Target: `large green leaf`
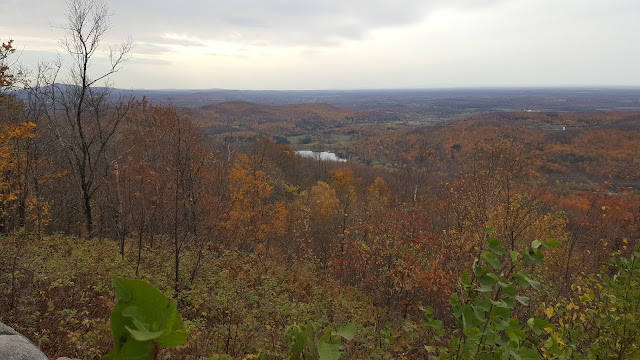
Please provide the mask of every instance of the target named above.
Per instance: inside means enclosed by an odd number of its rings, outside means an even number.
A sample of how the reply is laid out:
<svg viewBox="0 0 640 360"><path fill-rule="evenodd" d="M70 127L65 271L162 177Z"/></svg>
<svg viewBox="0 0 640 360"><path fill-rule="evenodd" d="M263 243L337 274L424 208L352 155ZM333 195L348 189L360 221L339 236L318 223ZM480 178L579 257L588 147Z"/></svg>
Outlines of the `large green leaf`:
<svg viewBox="0 0 640 360"><path fill-rule="evenodd" d="M336 338L328 342L322 340L318 342L317 347L318 353L320 360L339 360L342 355L342 351L343 347L340 343L340 338Z"/></svg>
<svg viewBox="0 0 640 360"><path fill-rule="evenodd" d="M305 335L301 328L297 326L293 326L288 332L288 334L293 340L289 354L291 360L298 360L302 359L302 354L304 347L306 339Z"/></svg>
<svg viewBox="0 0 640 360"><path fill-rule="evenodd" d="M163 330L155 331L151 331L145 328L141 323L140 326L136 326L138 329L133 329L126 325L125 327L136 341L146 341L153 340L163 334ZM134 319L134 324L139 322Z"/></svg>
<svg viewBox="0 0 640 360"><path fill-rule="evenodd" d="M506 255L506 251L503 247L502 249L499 239L493 237L488 239L488 249L492 252L497 255Z"/></svg>
<svg viewBox="0 0 640 360"><path fill-rule="evenodd" d="M551 239L547 239L545 243L543 243L543 247L546 249L554 249L560 246L560 242L558 240L550 238Z"/></svg>
<svg viewBox="0 0 640 360"><path fill-rule="evenodd" d="M539 240L534 240L531 245L531 248L535 251L539 250L538 249L542 244L543 243Z"/></svg>
<svg viewBox="0 0 640 360"><path fill-rule="evenodd" d="M347 340L351 340L354 338L356 331L356 327L353 323L349 323L342 329L333 333L335 335L340 336L346 339Z"/></svg>
<svg viewBox="0 0 640 360"><path fill-rule="evenodd" d="M102 359L107 360L144 360L151 359L153 355L153 345L150 341L140 342L130 338L122 342L119 347L115 347Z"/></svg>
<svg viewBox="0 0 640 360"><path fill-rule="evenodd" d="M530 286L535 289L538 290L540 289L540 283L536 281L531 279L523 272L519 272L513 275L513 279L516 283L524 288L528 288Z"/></svg>
<svg viewBox="0 0 640 360"><path fill-rule="evenodd" d="M187 335L175 301L171 301L157 289L146 282L138 280L121 278L112 275L112 280L114 285L117 303L111 314L111 326L114 339L114 349L109 353L110 359L147 359L153 354L154 348L152 341L159 347L170 347L180 345L186 341Z"/></svg>
<svg viewBox="0 0 640 360"><path fill-rule="evenodd" d="M496 256L496 255L492 253L487 251L482 254L481 259L495 269L499 269L503 267L502 266L499 260Z"/></svg>
<svg viewBox="0 0 640 360"><path fill-rule="evenodd" d="M472 286L472 280L468 272L465 270L462 275L460 279L460 283L466 288L468 288Z"/></svg>
<svg viewBox="0 0 640 360"><path fill-rule="evenodd" d="M530 265L535 264L540 262L544 259L544 255L542 252L535 250L531 250L531 251L524 253L524 255L523 260L525 264Z"/></svg>
<svg viewBox="0 0 640 360"><path fill-rule="evenodd" d="M529 297L516 295L515 298L515 299L523 305L527 306L529 301Z"/></svg>

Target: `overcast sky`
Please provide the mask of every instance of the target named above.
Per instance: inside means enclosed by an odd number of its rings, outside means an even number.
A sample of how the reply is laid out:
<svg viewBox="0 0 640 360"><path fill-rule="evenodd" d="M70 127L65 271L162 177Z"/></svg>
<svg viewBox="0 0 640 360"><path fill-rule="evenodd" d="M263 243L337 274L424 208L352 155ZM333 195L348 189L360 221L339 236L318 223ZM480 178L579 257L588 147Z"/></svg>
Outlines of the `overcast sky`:
<svg viewBox="0 0 640 360"><path fill-rule="evenodd" d="M640 86L640 0L225 0L108 0L113 26L103 44L112 44L131 35L135 45L129 61L113 80L116 87L158 89L178 88L189 89L214 88L243 89L340 89L529 86ZM31 67L38 61L55 59L63 33L58 27L65 25L66 2L61 0L0 0L0 40L14 39L20 53L20 62ZM99 70L101 59L97 59L94 70Z"/></svg>

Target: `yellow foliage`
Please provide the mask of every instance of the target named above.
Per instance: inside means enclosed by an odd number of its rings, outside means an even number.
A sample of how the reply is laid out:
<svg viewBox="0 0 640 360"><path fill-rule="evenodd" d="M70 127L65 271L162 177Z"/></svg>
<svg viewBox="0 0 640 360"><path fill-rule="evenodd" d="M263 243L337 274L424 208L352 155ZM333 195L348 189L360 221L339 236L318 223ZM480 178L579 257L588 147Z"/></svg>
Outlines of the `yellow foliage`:
<svg viewBox="0 0 640 360"><path fill-rule="evenodd" d="M382 178L378 177L367 189L367 196L371 205L388 205L391 198L391 193L386 183Z"/></svg>
<svg viewBox="0 0 640 360"><path fill-rule="evenodd" d="M549 319L553 316L554 312L554 308L551 306L547 307L549 308L544 309L544 312Z"/></svg>
<svg viewBox="0 0 640 360"><path fill-rule="evenodd" d="M36 137L35 132L36 124L30 122L26 122L18 125L5 125L3 130L0 134L0 206L5 214L11 203L16 200L26 185L26 179L19 174L15 174L17 169L24 169L27 167L28 153L25 147L21 146L21 142Z"/></svg>
<svg viewBox="0 0 640 360"><path fill-rule="evenodd" d="M309 203L311 212L318 221L327 221L336 216L339 209L339 199L337 198L336 191L333 189L326 183L322 181L318 181L316 185L313 186L309 195Z"/></svg>
<svg viewBox="0 0 640 360"><path fill-rule="evenodd" d="M255 156L248 156L244 154L239 154L236 159L234 167L230 173L230 181L229 190L232 201L231 210L225 215L226 221L222 224L229 229L235 230L243 240L249 241L264 240L280 235L285 231L287 211L283 202L272 202L270 198L273 188L271 176L264 170L265 166L261 159Z"/></svg>
<svg viewBox="0 0 640 360"><path fill-rule="evenodd" d="M333 180L332 185L338 193L349 193L354 192L356 187L360 184L361 180L360 178L356 178L352 169L348 167L344 167L336 170L332 172L333 176Z"/></svg>

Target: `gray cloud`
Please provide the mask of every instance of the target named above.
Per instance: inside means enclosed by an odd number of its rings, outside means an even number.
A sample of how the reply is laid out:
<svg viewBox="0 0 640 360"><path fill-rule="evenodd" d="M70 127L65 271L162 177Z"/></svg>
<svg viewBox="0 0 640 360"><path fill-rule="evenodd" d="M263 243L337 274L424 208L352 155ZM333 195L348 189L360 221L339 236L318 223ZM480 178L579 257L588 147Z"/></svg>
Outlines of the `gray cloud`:
<svg viewBox="0 0 640 360"><path fill-rule="evenodd" d="M104 44L131 36L136 44L132 54L132 73L126 73L127 67L117 76L135 86L165 87L168 80L173 87L191 87L302 88L506 85L574 85L595 84L640 85L640 49L635 45L640 28L640 0L275 0L105 0L113 13L113 26ZM66 0L0 0L0 14L7 14L0 23L0 41L12 36L20 49L43 51L39 53L25 51L19 61L35 62L61 49L56 41L63 32L51 27L65 24Z"/></svg>
<svg viewBox="0 0 640 360"><path fill-rule="evenodd" d="M145 42L136 42L135 47L134 45L133 51L135 54L148 55L160 55L168 53L170 50L165 46L161 46L153 43Z"/></svg>
<svg viewBox="0 0 640 360"><path fill-rule="evenodd" d="M141 36L145 38L159 34L172 33L190 36L205 40L234 41L254 45L303 45L330 46L345 40L361 39L373 30L383 27L402 26L420 21L432 11L442 7L472 7L487 6L505 0L392 0L270 0L203 1L197 0L185 0L169 5L157 1L143 0L138 1L112 0L111 5L117 16L117 22L127 28L134 28L137 37Z"/></svg>
<svg viewBox="0 0 640 360"><path fill-rule="evenodd" d="M167 66L173 64L169 61L160 59L152 59L143 57L135 56L128 60L128 64L150 65L160 65Z"/></svg>

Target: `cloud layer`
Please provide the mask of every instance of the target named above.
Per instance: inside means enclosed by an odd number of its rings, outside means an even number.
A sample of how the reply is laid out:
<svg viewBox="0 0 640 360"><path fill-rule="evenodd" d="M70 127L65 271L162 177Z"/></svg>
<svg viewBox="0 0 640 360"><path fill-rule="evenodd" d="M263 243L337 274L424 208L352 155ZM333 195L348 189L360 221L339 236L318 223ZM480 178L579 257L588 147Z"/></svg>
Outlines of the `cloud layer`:
<svg viewBox="0 0 640 360"><path fill-rule="evenodd" d="M640 25L640 1L634 0L244 0L229 1L174 0L107 0L114 15L108 42L132 35L135 42L132 60L118 77L117 85L128 87L200 88L211 87L244 88L348 88L475 86L640 85L640 49L636 46ZM14 38L23 51L23 60L60 49L58 41L62 31L51 27L64 25L66 4L63 0L0 0L0 13L5 14L0 25L0 39Z"/></svg>
<svg viewBox="0 0 640 360"><path fill-rule="evenodd" d="M136 26L138 34L143 31L145 38L161 34L177 34L199 39L242 43L267 46L278 45L290 45L319 46L333 45L343 40L360 40L373 30L386 27L404 26L421 21L432 11L445 6L467 8L477 6L487 6L497 0L398 0L394 1L384 0L259 0L211 1L187 0L176 3L168 9L156 1L144 0L134 2L117 0L113 2L113 8L129 9L118 13L120 20L132 25L143 18L144 23L151 26Z"/></svg>

